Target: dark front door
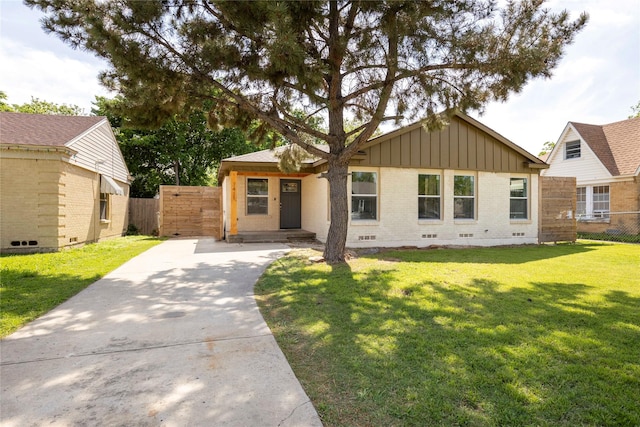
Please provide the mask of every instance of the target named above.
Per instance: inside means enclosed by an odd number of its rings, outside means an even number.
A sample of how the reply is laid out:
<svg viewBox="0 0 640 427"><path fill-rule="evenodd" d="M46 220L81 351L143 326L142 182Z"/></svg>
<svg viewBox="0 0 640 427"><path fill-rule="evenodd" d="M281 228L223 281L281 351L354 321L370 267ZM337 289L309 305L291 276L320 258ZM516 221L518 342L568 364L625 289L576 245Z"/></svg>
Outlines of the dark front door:
<svg viewBox="0 0 640 427"><path fill-rule="evenodd" d="M301 180L294 180L280 179L280 229L297 229L301 228Z"/></svg>

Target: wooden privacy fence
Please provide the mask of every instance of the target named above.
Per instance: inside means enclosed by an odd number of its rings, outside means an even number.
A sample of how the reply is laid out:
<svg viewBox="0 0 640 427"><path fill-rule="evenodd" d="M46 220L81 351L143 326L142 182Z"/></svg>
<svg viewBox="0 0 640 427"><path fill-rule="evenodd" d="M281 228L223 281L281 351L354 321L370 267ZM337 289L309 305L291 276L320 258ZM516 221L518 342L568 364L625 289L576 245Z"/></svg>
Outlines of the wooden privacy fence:
<svg viewBox="0 0 640 427"><path fill-rule="evenodd" d="M212 236L219 240L222 239L222 211L221 188L217 187L166 186L160 186L160 236Z"/></svg>
<svg viewBox="0 0 640 427"><path fill-rule="evenodd" d="M141 235L158 235L159 230L159 226L158 222L159 218L159 209L160 203L159 199L137 198L129 198L129 213L128 217L130 225L135 225Z"/></svg>
<svg viewBox="0 0 640 427"><path fill-rule="evenodd" d="M540 200L541 206L540 213L539 242L575 241L577 237L576 220L576 177L541 177L540 194Z"/></svg>

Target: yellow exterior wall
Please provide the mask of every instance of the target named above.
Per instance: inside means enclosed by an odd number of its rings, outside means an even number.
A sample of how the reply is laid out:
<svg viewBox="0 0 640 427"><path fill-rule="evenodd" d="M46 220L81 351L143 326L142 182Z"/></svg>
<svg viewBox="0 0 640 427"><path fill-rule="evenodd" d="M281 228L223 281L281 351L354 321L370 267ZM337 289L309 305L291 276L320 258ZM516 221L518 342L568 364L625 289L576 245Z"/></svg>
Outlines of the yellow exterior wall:
<svg viewBox="0 0 640 427"><path fill-rule="evenodd" d="M64 247L122 235L127 225L127 217L129 185L119 182L125 191L125 196L110 195L111 221L101 223L99 219L99 174L67 163L68 156L64 153L54 151L48 152L13 150L3 150L0 157L0 249L4 252L19 251L47 251L58 250ZM11 242L21 242L17 247Z"/></svg>
<svg viewBox="0 0 640 427"><path fill-rule="evenodd" d="M237 226L239 231L271 231L280 229L279 192L279 186L280 178L272 176L263 176L258 175L254 176L238 176L237 181ZM254 178L259 179L263 178L268 179L269 184L268 191L268 213L265 215L248 215L246 210L247 186L247 181Z"/></svg>
<svg viewBox="0 0 640 427"><path fill-rule="evenodd" d="M63 169L61 180L61 216L59 240L58 245L62 247L79 243L97 241L102 239L121 236L126 231L127 223L129 187L125 184L118 182L125 192L124 196L109 195L109 219L105 221L100 221L100 181L99 174L65 163Z"/></svg>

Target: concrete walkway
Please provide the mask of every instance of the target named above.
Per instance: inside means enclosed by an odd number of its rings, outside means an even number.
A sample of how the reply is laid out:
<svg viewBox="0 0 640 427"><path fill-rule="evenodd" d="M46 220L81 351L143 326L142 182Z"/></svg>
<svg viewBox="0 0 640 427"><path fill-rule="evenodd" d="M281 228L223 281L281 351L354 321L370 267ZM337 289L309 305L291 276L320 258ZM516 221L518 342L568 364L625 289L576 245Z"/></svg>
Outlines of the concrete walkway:
<svg viewBox="0 0 640 427"><path fill-rule="evenodd" d="M279 244L228 244L207 239L178 239L166 241L128 262L55 309L0 342L1 369L0 374L0 424L5 427L41 425L56 426L322 426L318 415L292 371L259 312L253 296L253 285L268 264L284 254L288 248Z"/></svg>

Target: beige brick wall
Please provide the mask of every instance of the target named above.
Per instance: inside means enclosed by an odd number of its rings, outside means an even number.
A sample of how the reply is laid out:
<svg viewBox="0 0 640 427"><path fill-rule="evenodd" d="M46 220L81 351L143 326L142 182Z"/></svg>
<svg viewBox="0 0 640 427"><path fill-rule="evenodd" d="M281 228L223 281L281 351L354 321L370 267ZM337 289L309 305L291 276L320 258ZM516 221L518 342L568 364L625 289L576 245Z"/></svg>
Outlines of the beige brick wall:
<svg viewBox="0 0 640 427"><path fill-rule="evenodd" d="M63 167L61 193L61 206L62 220L60 226L59 246L63 247L80 243L98 241L103 239L121 236L127 228L127 222L129 186L123 183L117 182L126 191L124 196L109 195L109 219L101 222L99 209L100 203L100 179L98 174L70 164L65 163Z"/></svg>
<svg viewBox="0 0 640 427"><path fill-rule="evenodd" d="M53 250L57 249L59 214L59 177L62 153L43 153L41 159L36 159L32 152L26 153L25 158L19 158L19 153L3 151L0 160L0 187L1 201L0 205L1 245L1 250L37 250L46 249ZM22 242L17 247L12 242Z"/></svg>
<svg viewBox="0 0 640 427"><path fill-rule="evenodd" d="M57 250L66 246L122 235L127 226L128 185L121 183L126 192L126 196L111 196L111 222L99 224L99 203L93 203L99 192L99 182L97 174L64 162L65 155L61 153L10 151L2 151L0 162L0 225L1 229L0 248L4 252L28 250L40 251ZM15 246L11 243L17 241L28 244Z"/></svg>
<svg viewBox="0 0 640 427"><path fill-rule="evenodd" d="M610 212L635 212L640 211L640 177L635 177L633 181L618 182L610 184Z"/></svg>
<svg viewBox="0 0 640 427"><path fill-rule="evenodd" d="M538 192L539 178L537 174L516 174L466 171L413 169L399 168L353 167L350 171L372 171L378 173L378 219L361 221L350 219L347 243L350 247L451 245L474 245L481 246L538 243ZM319 241L326 241L329 224L328 217L329 202L327 181L314 174L302 179L302 229L315 232ZM237 183L238 207L238 231L279 230L279 177L269 177L269 213L265 215L246 215L246 176L239 176ZM434 221L418 219L418 174L439 173L442 177L442 219ZM457 174L469 174L476 177L476 219L464 221L453 219L453 177ZM509 186L511 177L527 177L529 187L529 218L525 220L510 220L509 215ZM224 192L228 199L229 188ZM230 220L227 216L227 230ZM348 193L352 192L349 183Z"/></svg>
<svg viewBox="0 0 640 427"><path fill-rule="evenodd" d="M640 178L636 176L633 180L620 182L614 182L609 184L610 198L610 210L611 214L608 221L579 221L577 226L578 232L591 233L605 233L609 231L615 233L620 232L624 234L640 234L640 213L636 213L640 211Z"/></svg>
<svg viewBox="0 0 640 427"><path fill-rule="evenodd" d="M364 221L350 220L347 243L351 247L398 246L461 245L488 246L495 245L537 243L538 223L538 174L516 174L444 170L426 170L395 168L352 168L353 171L378 171L379 188L378 213L378 221ZM442 211L440 220L418 220L418 174L440 173L442 181ZM453 178L456 174L476 176L476 220L453 220ZM525 220L509 220L509 191L510 177L527 176L529 184L529 218Z"/></svg>

